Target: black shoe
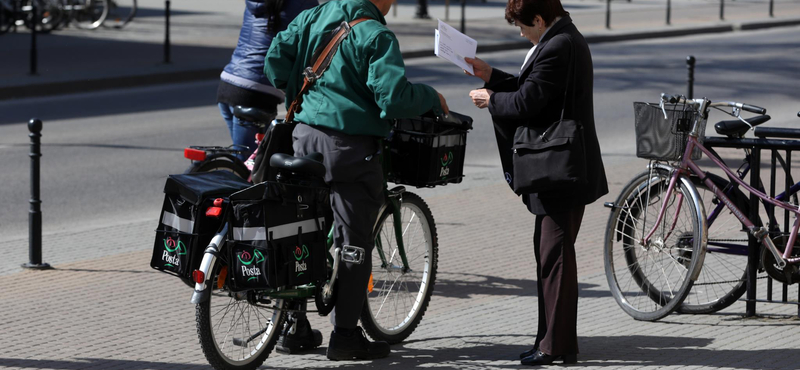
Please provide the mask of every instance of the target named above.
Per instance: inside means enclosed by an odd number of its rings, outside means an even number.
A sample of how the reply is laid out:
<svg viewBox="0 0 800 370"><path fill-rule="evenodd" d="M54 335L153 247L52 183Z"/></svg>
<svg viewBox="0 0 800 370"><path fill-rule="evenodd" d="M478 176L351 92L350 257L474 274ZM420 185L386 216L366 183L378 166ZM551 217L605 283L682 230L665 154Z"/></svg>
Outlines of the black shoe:
<svg viewBox="0 0 800 370"><path fill-rule="evenodd" d="M279 353L288 354L295 354L301 351L315 348L321 345L322 341L322 335L320 331L311 329L309 321L305 317L301 317L295 323L294 319L290 319L286 324L283 331L279 337L276 345L276 349Z"/></svg>
<svg viewBox="0 0 800 370"><path fill-rule="evenodd" d="M381 341L371 342L366 338L362 329L358 326L350 336L335 332L331 333L329 344L327 350L327 358L331 360L350 360L354 359L365 360L377 359L387 357L390 352L389 343Z"/></svg>
<svg viewBox="0 0 800 370"><path fill-rule="evenodd" d="M413 17L416 19L422 19L427 20L432 18L427 14L417 14Z"/></svg>
<svg viewBox="0 0 800 370"><path fill-rule="evenodd" d="M538 345L534 345L530 350L524 352L519 355L519 358L522 359L526 357L532 356L534 354L538 351Z"/></svg>
<svg viewBox="0 0 800 370"><path fill-rule="evenodd" d="M553 364L552 363L557 360L561 360L565 364L573 364L577 362L577 354L553 355L549 355L537 350L533 355L526 357L521 360L521 365L530 365L534 366L547 365Z"/></svg>

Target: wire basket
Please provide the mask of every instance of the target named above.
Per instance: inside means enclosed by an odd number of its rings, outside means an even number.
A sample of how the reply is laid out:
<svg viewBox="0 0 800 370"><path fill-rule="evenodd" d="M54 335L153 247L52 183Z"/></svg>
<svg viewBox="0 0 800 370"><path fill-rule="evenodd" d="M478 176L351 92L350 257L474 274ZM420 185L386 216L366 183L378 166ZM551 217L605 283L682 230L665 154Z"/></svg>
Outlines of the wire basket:
<svg viewBox="0 0 800 370"><path fill-rule="evenodd" d="M697 112L692 106L685 104L665 104L664 109L667 115L666 120L659 104L640 102L634 102L636 145L637 157L654 160L671 161L678 161L682 159L688 140L689 135L697 117ZM698 130L698 142L702 143L705 130L705 120L700 120ZM695 160L700 159L702 155L700 148L694 148L691 158Z"/></svg>

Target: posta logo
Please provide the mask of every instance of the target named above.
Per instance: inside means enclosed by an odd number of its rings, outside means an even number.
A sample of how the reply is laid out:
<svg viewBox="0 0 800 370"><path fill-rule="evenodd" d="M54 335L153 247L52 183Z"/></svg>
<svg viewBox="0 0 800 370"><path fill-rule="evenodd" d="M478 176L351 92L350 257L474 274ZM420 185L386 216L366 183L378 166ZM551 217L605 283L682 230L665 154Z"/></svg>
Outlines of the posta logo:
<svg viewBox="0 0 800 370"><path fill-rule="evenodd" d="M450 170L449 165L453 162L454 158L452 151L444 154L444 156L440 159L442 166L439 176L443 178L449 175Z"/></svg>
<svg viewBox="0 0 800 370"><path fill-rule="evenodd" d="M242 268L242 274L246 277L248 277L247 281L257 280L261 274L260 270L257 266L253 266L249 268L246 266L249 266L255 262L257 264L263 262L265 258L260 250L256 249L252 255L247 251L240 252L237 256L238 260L244 265L240 267Z"/></svg>
<svg viewBox="0 0 800 370"><path fill-rule="evenodd" d="M452 163L453 159L453 153L451 152L447 153L446 152L442 158L441 157L441 162L442 166L447 166Z"/></svg>
<svg viewBox="0 0 800 370"><path fill-rule="evenodd" d="M301 245L303 247L297 246L293 253L296 260L295 271L298 277L304 273L307 269L307 263L303 260L310 256L310 254L306 245ZM301 262L302 259L302 264Z"/></svg>
<svg viewBox="0 0 800 370"><path fill-rule="evenodd" d="M256 249L253 255L246 251L241 252L237 257L242 264L249 266L254 262L259 263L264 261L264 257L260 250Z"/></svg>
<svg viewBox="0 0 800 370"><path fill-rule="evenodd" d="M179 240L177 241L169 237L163 240L165 249L162 255L162 261L166 261L165 267L175 267L180 265L180 258L177 256L186 255L187 251L185 244Z"/></svg>

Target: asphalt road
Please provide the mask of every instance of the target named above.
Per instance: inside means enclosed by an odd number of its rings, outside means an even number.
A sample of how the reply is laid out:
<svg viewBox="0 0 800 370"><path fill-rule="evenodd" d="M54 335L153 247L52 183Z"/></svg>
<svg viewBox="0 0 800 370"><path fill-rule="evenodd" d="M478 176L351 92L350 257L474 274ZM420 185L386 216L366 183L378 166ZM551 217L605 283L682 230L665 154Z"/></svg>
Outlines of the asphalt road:
<svg viewBox="0 0 800 370"><path fill-rule="evenodd" d="M168 174L182 172L188 164L181 151L187 145L217 145L229 143L227 131L214 104L217 81L112 91L51 98L42 98L0 102L0 198L3 202L0 214L0 235L7 239L24 238L27 234L29 187L28 131L24 123L32 116L44 120L41 194L45 234L69 230L89 230L99 227L152 219L154 224L161 202L163 182ZM765 106L773 118L772 125L787 126L800 124L796 114L800 107L797 85L800 78L800 41L797 28L595 45L591 46L595 67L595 116L606 168L641 165L634 156L632 101L655 101L661 92L682 93L686 91L686 55L697 57L695 96L706 96L714 100L732 100ZM406 66L412 82L428 83L444 94L451 109L472 116L476 126L469 136L465 183L436 189L432 192L452 192L502 181L488 112L472 106L467 94L469 90L480 86L479 80L464 76L458 68L436 58L410 60ZM496 67L512 72L520 67L526 51L517 50L480 56ZM720 113L710 119L725 119Z"/></svg>

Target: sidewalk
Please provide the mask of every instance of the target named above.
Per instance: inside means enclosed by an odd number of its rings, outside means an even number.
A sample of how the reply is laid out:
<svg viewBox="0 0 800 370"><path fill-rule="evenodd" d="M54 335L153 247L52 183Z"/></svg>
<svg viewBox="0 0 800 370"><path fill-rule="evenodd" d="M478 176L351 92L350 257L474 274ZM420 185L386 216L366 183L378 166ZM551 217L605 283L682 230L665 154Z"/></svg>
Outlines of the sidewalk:
<svg viewBox="0 0 800 370"><path fill-rule="evenodd" d="M134 21L122 30L104 29L89 31L68 28L38 37L38 75L29 75L31 35L22 28L19 32L0 36L0 99L8 99L217 78L235 47L241 22L241 2L234 0L210 0L174 1L172 5L170 64L164 64L164 2L160 0L140 0L138 13ZM614 1L611 5L611 30L606 29L606 2L599 0L564 0L565 7L590 43L756 29L779 26L800 25L800 0L774 0L774 19L768 16L769 0L738 0L725 2L724 21L720 20L719 2L708 0L672 0L671 25L666 25L666 4L661 0ZM397 35L405 58L433 56L433 30L439 17L459 29L461 17L460 1L452 0L448 12L443 0L430 0L429 10L432 20L418 20L413 18L416 0L400 0L386 17L389 26ZM517 48L530 48L530 43L520 38L517 30L504 20L505 0L468 0L466 10L466 33L479 41L479 53Z"/></svg>
<svg viewBox="0 0 800 370"><path fill-rule="evenodd" d="M125 230L112 229L90 230L62 236L58 249L70 250L103 248L114 242L124 253L69 263L56 263L49 254L48 259L57 269L48 271L0 272L0 312L5 313L0 323L0 369L209 369L197 342L193 306L188 302L192 291L174 278L148 268L153 222L127 224ZM263 368L297 369L344 368L407 369L414 368L470 369L500 369L519 368L517 354L530 348L536 328L535 265L531 247L532 217L504 183L426 198L436 219L440 242L438 274L433 297L422 323L406 342L393 346L390 358L371 362L330 362L324 358L331 327L327 317L310 316L312 326L323 331L324 347L302 355L286 356L273 353ZM639 168L608 168L616 180L610 180L610 194L587 208L577 245L580 296L578 326L580 353L578 368L599 369L796 369L800 358L800 331L796 305L758 304L759 318L743 318L744 304L740 302L716 315L671 315L656 323L634 321L619 308L609 293L603 269L602 240L608 212L601 204L609 200ZM797 285L789 288L789 297L797 297Z"/></svg>

